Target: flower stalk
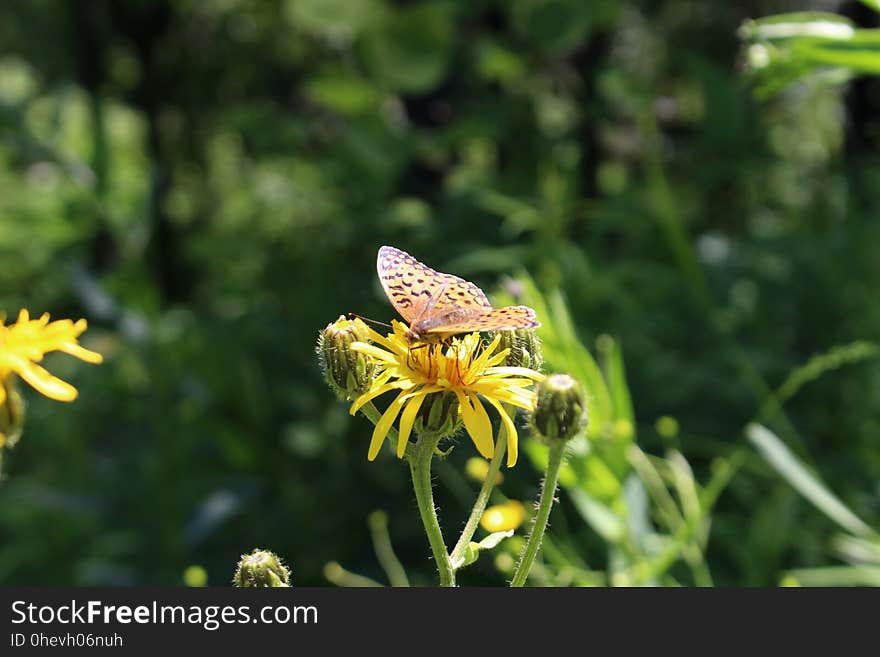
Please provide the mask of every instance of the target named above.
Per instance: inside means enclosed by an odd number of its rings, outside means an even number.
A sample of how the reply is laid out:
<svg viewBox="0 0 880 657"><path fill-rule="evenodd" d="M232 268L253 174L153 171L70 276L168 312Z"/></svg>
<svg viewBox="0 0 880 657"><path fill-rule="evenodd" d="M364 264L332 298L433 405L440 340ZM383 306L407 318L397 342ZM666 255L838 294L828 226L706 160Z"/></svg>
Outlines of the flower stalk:
<svg viewBox="0 0 880 657"><path fill-rule="evenodd" d="M445 543L436 513L431 480L431 466L435 448L436 448L440 438L422 434L417 442L413 451L408 458L418 508L437 567L441 586L446 587L455 587L455 573Z"/></svg>
<svg viewBox="0 0 880 657"><path fill-rule="evenodd" d="M526 580L541 546L554 499L565 448L565 442L557 442L549 447L549 460L536 515L529 535L525 549L510 585L512 587L522 587Z"/></svg>
<svg viewBox="0 0 880 657"><path fill-rule="evenodd" d="M502 460L506 450L506 444L500 432L495 445L495 451L484 480L471 512L460 537L453 550L450 557L453 568L458 569L463 562L465 552L479 524L481 518L485 510L495 485Z"/></svg>

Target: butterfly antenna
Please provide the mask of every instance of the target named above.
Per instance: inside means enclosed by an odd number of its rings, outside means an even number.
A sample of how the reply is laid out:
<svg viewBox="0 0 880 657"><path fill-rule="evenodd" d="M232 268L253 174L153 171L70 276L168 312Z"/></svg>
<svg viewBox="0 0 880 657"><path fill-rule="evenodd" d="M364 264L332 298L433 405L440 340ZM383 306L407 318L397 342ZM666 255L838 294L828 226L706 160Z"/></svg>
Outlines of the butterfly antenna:
<svg viewBox="0 0 880 657"><path fill-rule="evenodd" d="M348 312L347 314L350 320L356 318L369 323L389 328L392 328L390 324L376 320L371 319L357 314L352 312Z"/></svg>

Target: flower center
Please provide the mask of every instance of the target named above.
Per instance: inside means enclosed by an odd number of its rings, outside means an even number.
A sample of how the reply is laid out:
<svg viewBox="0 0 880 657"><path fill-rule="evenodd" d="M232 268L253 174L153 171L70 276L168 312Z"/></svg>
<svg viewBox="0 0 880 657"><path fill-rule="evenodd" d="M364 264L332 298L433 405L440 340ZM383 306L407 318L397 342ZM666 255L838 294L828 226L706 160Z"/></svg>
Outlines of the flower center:
<svg viewBox="0 0 880 657"><path fill-rule="evenodd" d="M473 341L455 340L450 344L436 343L423 343L414 345L409 352L407 360L407 365L428 384L433 384L445 388L466 387L472 383L475 378L475 374L472 370L473 361L478 354L481 344L468 344Z"/></svg>

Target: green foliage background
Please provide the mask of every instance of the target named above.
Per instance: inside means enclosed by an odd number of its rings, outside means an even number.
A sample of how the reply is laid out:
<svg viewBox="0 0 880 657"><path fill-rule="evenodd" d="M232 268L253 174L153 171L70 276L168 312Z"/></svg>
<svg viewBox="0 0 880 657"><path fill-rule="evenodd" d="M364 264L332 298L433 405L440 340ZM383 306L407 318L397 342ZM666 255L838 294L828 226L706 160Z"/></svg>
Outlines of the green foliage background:
<svg viewBox="0 0 880 657"><path fill-rule="evenodd" d="M708 3L695 0L501 0L397 2L386 0L176 0L70 3L39 0L3 5L0 19L0 310L89 319L85 344L108 357L96 368L59 356L47 366L81 390L77 402L62 406L26 389L28 416L24 439L5 459L0 495L0 584L178 584L187 565L203 564L212 584L227 584L241 552L268 546L289 560L296 585L321 585L328 560L381 580L365 519L374 508L388 511L394 545L416 584L434 581L406 470L388 450L373 464L365 460L371 425L331 397L313 357L315 337L323 326L348 310L383 320L394 316L373 275L377 246L392 243L436 267L498 290L506 275L529 271L540 290L563 290L581 341L592 348L598 335L613 334L622 346L641 446L659 453L665 446L653 427L659 416L674 416L681 427L676 444L703 480L712 460L745 449L748 457L715 506L706 558L717 584L775 586L784 570L837 563L828 540L835 528L750 450L742 431L794 369L838 345L880 338L880 131L877 80L857 79L846 86L802 81L758 103L744 80L737 28L745 20L811 3ZM880 364L866 358L806 381L780 414L764 418L851 509L875 527L880 516ZM465 438L440 472L438 498L444 525L456 530L470 503L457 476L473 449ZM588 562L602 544L581 525L564 497L549 531L574 534ZM507 495L533 499L540 476L524 458L504 483ZM499 584L505 580L487 557L465 572L464 583ZM843 12L872 27L877 16L854 2Z"/></svg>

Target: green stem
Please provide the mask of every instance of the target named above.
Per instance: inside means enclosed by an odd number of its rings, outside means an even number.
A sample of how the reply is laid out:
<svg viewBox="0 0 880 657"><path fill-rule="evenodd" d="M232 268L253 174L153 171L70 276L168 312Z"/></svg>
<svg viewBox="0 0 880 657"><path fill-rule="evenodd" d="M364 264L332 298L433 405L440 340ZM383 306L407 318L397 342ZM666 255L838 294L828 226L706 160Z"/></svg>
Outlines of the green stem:
<svg viewBox="0 0 880 657"><path fill-rule="evenodd" d="M522 587L528 576L541 545L554 498L565 447L565 442L559 442L550 447L548 464L540 498L538 509L524 552L510 585L512 587Z"/></svg>
<svg viewBox="0 0 880 657"><path fill-rule="evenodd" d="M329 562L324 567L324 574L328 581L342 587L382 587L382 584L372 579L347 570L336 562Z"/></svg>
<svg viewBox="0 0 880 657"><path fill-rule="evenodd" d="M463 531L451 554L451 561L453 568L457 569L462 561L465 552L477 528L479 522L486 507L495 484L502 460L506 452L506 442L500 430L496 442L493 457L491 461L485 478Z"/></svg>
<svg viewBox="0 0 880 657"><path fill-rule="evenodd" d="M371 532L375 552L380 564L388 577L392 587L408 587L410 584L405 570L394 552L388 528L388 516L382 511L373 511L368 518L368 522Z"/></svg>
<svg viewBox="0 0 880 657"><path fill-rule="evenodd" d="M433 497L431 477L431 466L437 439L422 435L417 442L413 451L408 457L413 482L413 486L419 511L438 570L440 581L440 586L449 587L455 586L455 576L436 513Z"/></svg>

